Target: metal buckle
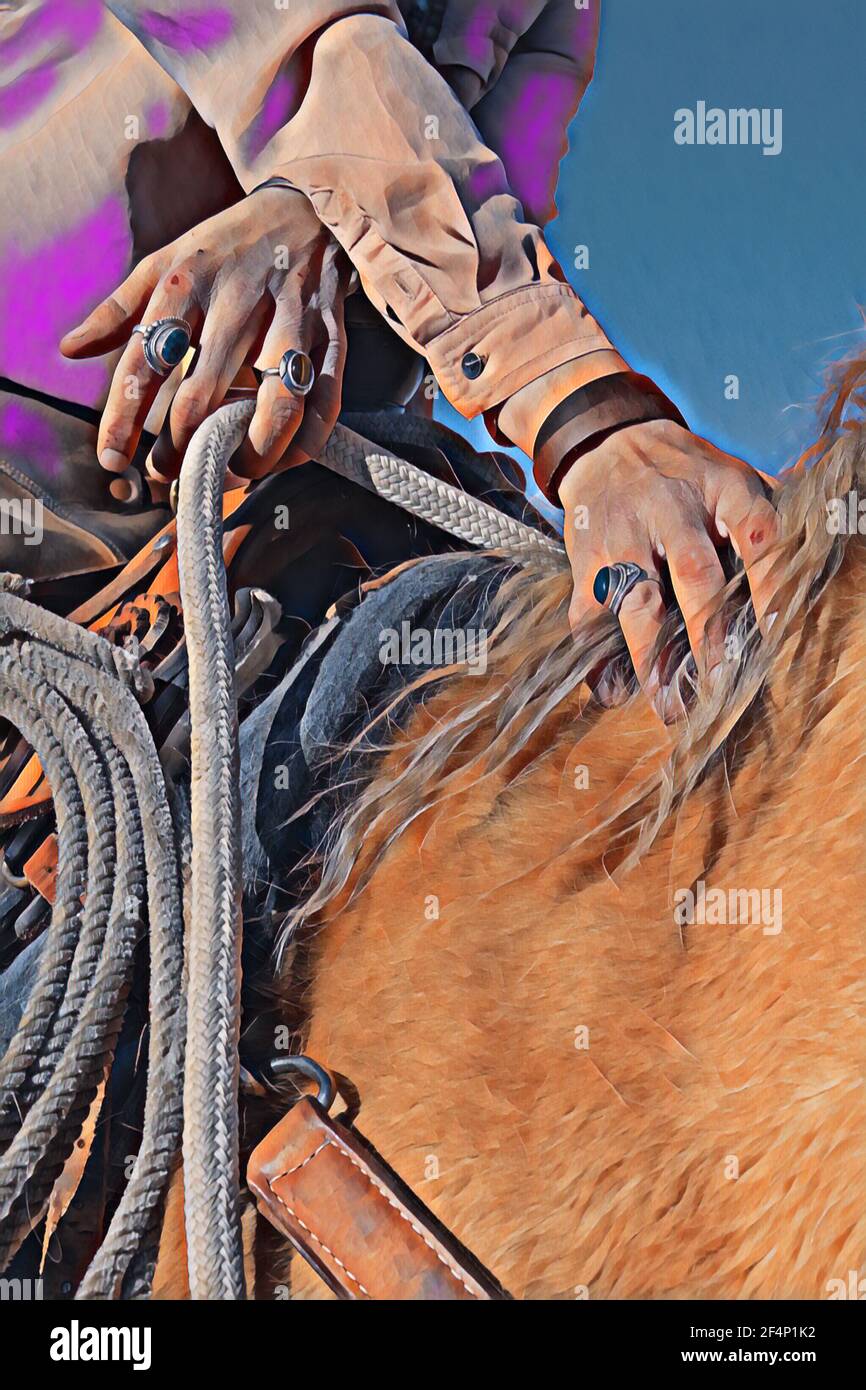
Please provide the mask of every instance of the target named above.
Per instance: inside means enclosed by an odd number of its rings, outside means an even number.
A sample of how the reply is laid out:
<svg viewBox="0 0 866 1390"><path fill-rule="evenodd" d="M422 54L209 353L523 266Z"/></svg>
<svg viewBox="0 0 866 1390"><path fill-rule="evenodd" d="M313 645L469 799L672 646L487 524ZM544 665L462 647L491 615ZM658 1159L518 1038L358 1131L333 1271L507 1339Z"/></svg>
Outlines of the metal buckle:
<svg viewBox="0 0 866 1390"><path fill-rule="evenodd" d="M332 1074L313 1059L303 1054L291 1054L273 1057L262 1067L260 1075L264 1082L295 1071L317 1083L316 1101L327 1113L333 1102L338 1091ZM245 1068L241 1070L241 1089L252 1094L261 1093L261 1082Z"/></svg>

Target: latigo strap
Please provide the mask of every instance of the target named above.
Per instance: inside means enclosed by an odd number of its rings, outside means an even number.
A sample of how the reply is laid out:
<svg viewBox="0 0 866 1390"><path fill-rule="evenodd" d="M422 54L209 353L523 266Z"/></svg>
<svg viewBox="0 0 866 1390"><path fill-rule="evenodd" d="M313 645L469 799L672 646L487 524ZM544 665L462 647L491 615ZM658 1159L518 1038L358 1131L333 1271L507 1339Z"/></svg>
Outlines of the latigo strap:
<svg viewBox="0 0 866 1390"><path fill-rule="evenodd" d="M303 1097L253 1151L246 1175L260 1210L310 1264L340 1298L352 1300L498 1300L511 1298L488 1271L475 1259L386 1164L357 1130L332 1119L314 1097Z"/></svg>

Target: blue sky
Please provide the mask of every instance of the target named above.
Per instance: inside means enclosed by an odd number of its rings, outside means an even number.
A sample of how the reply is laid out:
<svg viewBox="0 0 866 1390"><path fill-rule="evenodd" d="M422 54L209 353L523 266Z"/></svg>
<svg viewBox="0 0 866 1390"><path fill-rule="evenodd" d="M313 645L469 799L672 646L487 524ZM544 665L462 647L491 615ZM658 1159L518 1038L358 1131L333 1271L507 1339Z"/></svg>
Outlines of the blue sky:
<svg viewBox="0 0 866 1390"><path fill-rule="evenodd" d="M814 406L826 365L862 342L860 305L866 306L866 170L866 0L606 0L596 75L570 133L571 149L560 176L559 217L549 228L549 240L576 287L633 366L652 375L679 403L692 428L773 473L792 461L814 435ZM782 108L782 153L768 158L755 146L681 146L674 142L674 111L702 102L719 107ZM573 270L575 245L589 246L589 269ZM739 400L725 399L725 377L739 377Z"/></svg>

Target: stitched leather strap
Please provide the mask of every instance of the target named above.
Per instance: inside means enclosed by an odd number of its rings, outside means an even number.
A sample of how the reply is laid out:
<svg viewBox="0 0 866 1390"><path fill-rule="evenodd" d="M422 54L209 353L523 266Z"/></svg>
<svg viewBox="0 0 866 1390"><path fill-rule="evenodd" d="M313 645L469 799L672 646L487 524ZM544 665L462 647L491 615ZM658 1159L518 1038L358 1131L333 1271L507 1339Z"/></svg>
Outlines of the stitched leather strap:
<svg viewBox="0 0 866 1390"><path fill-rule="evenodd" d="M331 1118L312 1096L301 1099L255 1149L248 1164L247 1179L260 1210L306 1259L339 1297L351 1300L490 1300L510 1297L488 1271L449 1232L356 1131Z"/></svg>

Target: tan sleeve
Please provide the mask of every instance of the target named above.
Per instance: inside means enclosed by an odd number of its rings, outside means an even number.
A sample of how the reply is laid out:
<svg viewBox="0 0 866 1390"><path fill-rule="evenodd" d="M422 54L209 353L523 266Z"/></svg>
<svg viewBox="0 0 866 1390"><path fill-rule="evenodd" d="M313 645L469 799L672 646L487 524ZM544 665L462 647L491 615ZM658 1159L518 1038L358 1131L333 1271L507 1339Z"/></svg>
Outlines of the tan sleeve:
<svg viewBox="0 0 866 1390"><path fill-rule="evenodd" d="M569 146L568 131L593 75L599 31L601 0L587 0L585 7L578 7L573 0L547 0L535 22L515 41L500 77L472 108L472 118L483 140L502 158L510 187L522 204L527 219L545 228L556 215L555 195L560 168Z"/></svg>
<svg viewBox="0 0 866 1390"><path fill-rule="evenodd" d="M498 80L515 45L550 5L550 0L447 0L438 37L433 45L433 56L438 67L459 66L474 72L481 82L482 92L487 92ZM574 0L567 0L573 8Z"/></svg>
<svg viewBox="0 0 866 1390"><path fill-rule="evenodd" d="M553 368L593 353L611 353L609 339L565 280L538 227L526 221L499 160L487 147L445 82L406 39L394 4L351 4L337 0L293 0L283 9L270 0L232 0L202 13L174 0L112 1L112 9L184 89L204 119L214 126L243 186L249 191L268 177L280 175L309 196L321 218L349 254L372 301L402 336L426 356L445 394L467 418L491 408Z"/></svg>

